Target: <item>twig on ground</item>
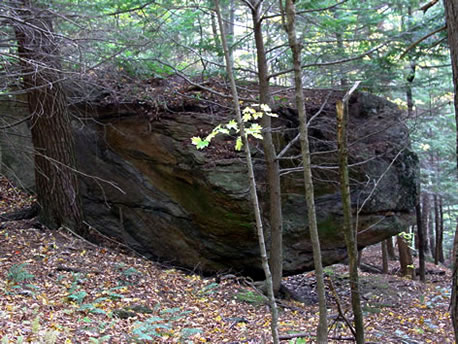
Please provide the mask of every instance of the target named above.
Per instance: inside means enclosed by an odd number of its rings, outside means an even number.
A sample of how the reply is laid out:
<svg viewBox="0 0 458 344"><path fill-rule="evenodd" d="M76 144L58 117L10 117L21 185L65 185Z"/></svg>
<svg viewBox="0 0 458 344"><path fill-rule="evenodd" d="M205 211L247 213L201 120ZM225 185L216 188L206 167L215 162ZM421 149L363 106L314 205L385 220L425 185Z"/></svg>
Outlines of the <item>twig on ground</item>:
<svg viewBox="0 0 458 344"><path fill-rule="evenodd" d="M64 229L70 232L71 233L75 236L92 246L96 248L99 248L99 246L89 241L72 230L66 226L61 226L60 229Z"/></svg>

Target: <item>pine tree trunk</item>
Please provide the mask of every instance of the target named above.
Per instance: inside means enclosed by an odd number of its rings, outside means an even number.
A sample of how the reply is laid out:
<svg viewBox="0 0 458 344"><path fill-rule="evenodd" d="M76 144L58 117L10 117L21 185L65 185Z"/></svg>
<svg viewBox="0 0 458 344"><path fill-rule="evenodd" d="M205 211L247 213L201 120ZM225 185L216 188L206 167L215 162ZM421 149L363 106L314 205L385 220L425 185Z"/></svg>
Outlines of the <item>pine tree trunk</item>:
<svg viewBox="0 0 458 344"><path fill-rule="evenodd" d="M424 254L428 254L432 251L430 251L429 238L429 224L430 220L429 216L430 212L429 197L427 193L422 193L422 224L424 231Z"/></svg>
<svg viewBox="0 0 458 344"><path fill-rule="evenodd" d="M337 50L339 58L345 58L345 51L342 32L340 31L336 31L335 33ZM345 88L348 84L348 80L345 76L344 67L345 69L345 63L343 66L339 68L338 72L340 77L340 86ZM339 19L339 15L337 11L333 11L333 15L337 22Z"/></svg>
<svg viewBox="0 0 458 344"><path fill-rule="evenodd" d="M384 241L381 243L382 257L382 270L384 274L388 274L389 270L388 261L388 256L387 243L388 242Z"/></svg>
<svg viewBox="0 0 458 344"><path fill-rule="evenodd" d="M453 73L453 80L455 92L454 99L455 115L457 135L456 138L456 157L457 175L458 173L458 4L456 0L444 0L444 4L446 17L448 37L448 41L450 49L451 61Z"/></svg>
<svg viewBox="0 0 458 344"><path fill-rule="evenodd" d="M263 128L263 140L262 140L267 173L267 180L269 188L269 209L271 234L270 265L273 278L274 294L278 295L281 285L281 281L283 273L282 214L281 191L279 168L279 163L276 159L276 153L272 138L271 127L271 118L268 116L264 116L261 120L261 124ZM268 65L264 45L264 41L261 24L262 6L262 1L255 0L251 0L252 16L253 23L257 57L260 100L261 104L271 105L269 81L268 78Z"/></svg>
<svg viewBox="0 0 458 344"><path fill-rule="evenodd" d="M52 27L52 14L44 9L34 7L34 1L28 0L22 0L23 7L17 11L18 17L27 24L22 24L18 21L14 22L19 54L23 68L23 81L27 94L29 110L31 114L30 127L35 153L35 176L37 199L40 206L40 220L53 229L63 225L71 228L83 236L89 236L83 224L83 217L80 197L78 193L78 183L74 144L70 117L67 105L67 99L63 87L59 50L57 45Z"/></svg>
<svg viewBox="0 0 458 344"><path fill-rule="evenodd" d="M444 229L443 207L443 200L442 196L439 196L439 218L440 216L439 223L439 230L440 236L439 243L440 247L439 252L439 262L443 263L445 262L444 255L443 243Z"/></svg>
<svg viewBox="0 0 458 344"><path fill-rule="evenodd" d="M327 337L328 326L327 325L327 310L321 252L317 223L314 195L314 187L312 177L311 162L305 106L302 81L301 58L301 47L296 37L296 28L295 24L296 18L295 6L293 0L286 0L286 20L285 28L288 35L288 40L292 53L294 75L295 97L299 120L300 125L299 129L301 149L304 172L304 181L310 238L312 244L315 272L317 283L317 292L319 300L319 322L317 332L317 344L323 344L328 342ZM280 3L283 10L283 4L281 0Z"/></svg>
<svg viewBox="0 0 458 344"><path fill-rule="evenodd" d="M434 200L435 225L435 247L434 262L437 266L439 263L440 252L442 248L441 242L440 227L440 217L439 202L437 194L435 194L433 198Z"/></svg>
<svg viewBox="0 0 458 344"><path fill-rule="evenodd" d="M455 338L455 342L458 343L458 218L456 218L457 225L456 228L453 247L453 259L452 257L453 264L452 287L450 310L452 322L454 330Z"/></svg>
<svg viewBox="0 0 458 344"><path fill-rule="evenodd" d="M429 218L428 226L431 255L432 258L435 258L436 254L436 249L435 228L435 219L433 218L434 210L435 212L434 205L434 198L430 204L429 210L430 209L428 216ZM431 202L431 200L429 197L429 202Z"/></svg>
<svg viewBox="0 0 458 344"><path fill-rule="evenodd" d="M416 205L416 213L417 225L418 241L419 263L419 269L420 281L424 282L426 281L425 272L425 263L424 244L425 240L424 229L424 224L422 221L422 215L421 210L420 199L419 199L417 204Z"/></svg>

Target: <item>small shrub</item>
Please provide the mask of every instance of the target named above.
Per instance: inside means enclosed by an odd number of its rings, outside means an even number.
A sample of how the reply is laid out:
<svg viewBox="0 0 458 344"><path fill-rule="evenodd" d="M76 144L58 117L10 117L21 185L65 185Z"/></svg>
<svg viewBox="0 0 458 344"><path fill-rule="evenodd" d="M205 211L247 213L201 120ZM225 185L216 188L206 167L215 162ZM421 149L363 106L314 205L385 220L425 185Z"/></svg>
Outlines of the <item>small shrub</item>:
<svg viewBox="0 0 458 344"><path fill-rule="evenodd" d="M163 317L154 316L142 322L136 322L134 325L134 329L132 332L134 340L154 340L153 336L154 337L160 337L164 334L164 330L167 332L172 329L171 325L167 323L163 323L164 321Z"/></svg>
<svg viewBox="0 0 458 344"><path fill-rule="evenodd" d="M264 295L248 290L243 290L238 292L235 296L235 299L239 301L249 303L255 305L261 305L265 304L268 300L267 299Z"/></svg>
<svg viewBox="0 0 458 344"><path fill-rule="evenodd" d="M154 340L154 337L162 337L169 334L173 328L173 322L182 318L190 312L180 310L179 308L162 309L159 313L159 316L153 316L146 320L141 322L137 322L134 324L134 328L132 332L132 338L137 341L148 340ZM186 328L181 331L181 339L183 340L202 331L199 329Z"/></svg>
<svg viewBox="0 0 458 344"><path fill-rule="evenodd" d="M77 303L78 305L82 305L82 303L85 297L88 295L86 291L82 290L78 291L75 291L71 293L67 296L67 298L69 301L73 301Z"/></svg>
<svg viewBox="0 0 458 344"><path fill-rule="evenodd" d="M33 279L35 276L26 269L27 263L24 263L20 264L16 264L12 265L7 274L7 279L10 283L15 284L19 284L24 282L25 281Z"/></svg>
<svg viewBox="0 0 458 344"><path fill-rule="evenodd" d="M217 293L217 289L219 286L219 284L214 282L207 285L198 291L198 295L202 295L200 296L206 295L210 295L215 293L216 291Z"/></svg>
<svg viewBox="0 0 458 344"><path fill-rule="evenodd" d="M116 270L118 271L119 275L118 280L120 285L124 286L129 285L133 285L137 283L141 276L141 272L136 269L132 267L128 268L124 268L127 266L125 264L121 263L116 266Z"/></svg>

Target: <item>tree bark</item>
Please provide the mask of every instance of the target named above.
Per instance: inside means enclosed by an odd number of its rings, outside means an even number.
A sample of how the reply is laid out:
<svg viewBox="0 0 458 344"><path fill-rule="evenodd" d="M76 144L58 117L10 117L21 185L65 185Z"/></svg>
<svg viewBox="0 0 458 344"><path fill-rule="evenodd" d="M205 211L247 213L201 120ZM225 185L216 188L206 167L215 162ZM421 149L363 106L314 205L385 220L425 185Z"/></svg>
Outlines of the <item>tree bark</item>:
<svg viewBox="0 0 458 344"><path fill-rule="evenodd" d="M458 132L458 3L454 0L444 0L444 5L447 25L448 39L450 50L451 61L453 74L453 80L455 92L454 99L455 116L456 124L456 129ZM458 133L457 131L456 144L456 159L457 175L458 173Z"/></svg>
<svg viewBox="0 0 458 344"><path fill-rule="evenodd" d="M393 238L391 237L387 239L386 240L387 246L388 258L391 260L397 260L393 243Z"/></svg>
<svg viewBox="0 0 458 344"><path fill-rule="evenodd" d="M388 256L387 243L388 242L384 241L381 243L382 257L382 270L384 274L388 274L389 270L388 261Z"/></svg>
<svg viewBox="0 0 458 344"><path fill-rule="evenodd" d="M430 210L428 215L429 219L428 225L429 235L430 247L432 259L436 256L436 249L435 228L435 222L433 218L434 206L434 198L432 201L432 205L430 204L431 200L429 196L428 194L428 200L430 205L429 210Z"/></svg>
<svg viewBox="0 0 458 344"><path fill-rule="evenodd" d="M442 196L439 196L438 203L439 201L439 229L440 237L439 241L440 245L439 254L438 260L439 258L439 262L443 263L445 262L444 255L443 243L444 231L444 227L443 208L443 200Z"/></svg>
<svg viewBox="0 0 458 344"><path fill-rule="evenodd" d="M422 193L422 210L421 208L422 214L422 224L424 231L424 253L428 255L431 251L430 252L429 237L429 227L430 217L429 219L430 210L429 197L427 193Z"/></svg>
<svg viewBox="0 0 458 344"><path fill-rule="evenodd" d="M69 112L67 106L67 99L62 82L62 76L59 51L53 31L52 20L52 14L44 9L33 6L35 1L23 0L21 9L17 10L16 14L20 20L13 23L18 43L18 52L23 66L23 82L27 95L29 110L32 117L29 123L35 152L35 176L37 199L40 206L40 221L52 228L67 226L73 228L77 233L87 238L89 234L83 223L83 216L80 198L78 192L78 182L74 143Z"/></svg>
<svg viewBox="0 0 458 344"><path fill-rule="evenodd" d="M347 126L349 113L348 108L348 102L352 92L359 84L356 84L345 96L343 101L337 101L337 138L339 162L340 185L344 219L343 225L344 229L344 234L349 262L351 301L354 318L356 337L356 342L359 344L365 343L364 334L364 327L359 288L358 263L358 256L356 231L353 225L352 217L351 198L349 181L348 162Z"/></svg>
<svg viewBox="0 0 458 344"><path fill-rule="evenodd" d="M259 202L257 196L256 183L250 149L246 135L241 113L239 99L232 67L232 62L227 43L218 0L214 0L221 37L221 40L226 62L226 69L230 83L236 117L245 151L245 155L247 160L248 174L250 185L250 193L255 215L257 233L262 265L266 278L266 285L272 317L271 326L272 337L274 344L279 344L278 323L278 312L273 289L272 276L267 256L267 252L264 237L263 227Z"/></svg>
<svg viewBox="0 0 458 344"><path fill-rule="evenodd" d="M434 262L437 266L438 265L440 260L440 251L442 250L440 228L440 213L439 200L437 194L434 194L433 198L434 200L435 225L435 247Z"/></svg>
<svg viewBox="0 0 458 344"><path fill-rule="evenodd" d="M293 0L286 0L286 20L284 15L283 19L288 36L288 40L292 53L294 75L295 97L299 120L300 125L299 129L302 158L304 169L304 181L309 229L313 252L315 272L317 283L317 290L319 301L319 322L317 332L317 343L322 344L327 343L327 333L328 329L327 322L327 311L321 252L317 223L314 195L314 187L312 177L311 162L307 123L302 81L301 56L301 46L296 37L296 28L295 24L296 18L295 6ZM285 14L283 10L283 0L280 0L280 4L283 14Z"/></svg>
<svg viewBox="0 0 458 344"><path fill-rule="evenodd" d="M453 265L452 286L451 301L450 310L452 322L454 330L455 338L455 342L458 343L458 218L456 218L457 225L456 228L453 247Z"/></svg>
<svg viewBox="0 0 458 344"><path fill-rule="evenodd" d="M425 272L425 263L424 244L425 240L424 229L424 224L422 221L422 215L421 210L420 199L419 199L417 204L416 205L416 215L417 225L418 241L419 263L419 271L420 279L421 283L426 281Z"/></svg>
<svg viewBox="0 0 458 344"><path fill-rule="evenodd" d="M456 126L457 133L456 138L456 172L458 175L458 3L454 0L444 0L444 5L446 17L448 37L448 41L450 49L451 60L453 75L453 80L455 92L454 97L454 102ZM457 241L458 225L457 227L454 244L455 254L454 258L455 262L454 271L452 279L452 294L451 298L452 302L451 307L451 316L454 329L456 343L458 343L458 314L457 301L458 295L457 291L458 285L458 275L457 271L458 259L456 252L458 252L456 248L458 245Z"/></svg>
<svg viewBox="0 0 458 344"><path fill-rule="evenodd" d="M226 12L228 12L226 17L227 17L225 24L226 33L227 37L228 48L232 65L231 67L234 68L233 63L234 63L233 54L233 47L235 39L234 36L235 32L234 27L235 29L235 10L236 12L235 0L229 0L228 5Z"/></svg>
<svg viewBox="0 0 458 344"><path fill-rule="evenodd" d="M279 163L276 157L276 153L272 138L271 127L271 118L268 116L264 116L261 120L261 124L263 128L263 147L266 164L267 175L267 179L269 190L269 206L271 237L270 260L270 266L272 270L274 292L277 296L280 290L283 271L282 214L281 191L279 168ZM261 24L262 4L263 0L250 0L256 48L260 99L261 104L272 105L271 100L268 76L268 65L264 45L264 41Z"/></svg>
<svg viewBox="0 0 458 344"><path fill-rule="evenodd" d="M397 241L399 253L399 258L401 275L404 276L411 275L414 280L415 269L412 268L413 261L409 246L406 242L406 241L402 236L398 235L397 237Z"/></svg>
<svg viewBox="0 0 458 344"><path fill-rule="evenodd" d="M343 42L343 36L341 31L336 31L335 33L337 49L338 54L338 58L341 59L345 58L345 50ZM348 80L345 76L345 72L344 71L345 65L339 67L338 71L340 79L340 86L345 88L348 84ZM336 20L339 20L339 16L338 12L334 9L333 14L333 15ZM341 29L343 28L338 28Z"/></svg>

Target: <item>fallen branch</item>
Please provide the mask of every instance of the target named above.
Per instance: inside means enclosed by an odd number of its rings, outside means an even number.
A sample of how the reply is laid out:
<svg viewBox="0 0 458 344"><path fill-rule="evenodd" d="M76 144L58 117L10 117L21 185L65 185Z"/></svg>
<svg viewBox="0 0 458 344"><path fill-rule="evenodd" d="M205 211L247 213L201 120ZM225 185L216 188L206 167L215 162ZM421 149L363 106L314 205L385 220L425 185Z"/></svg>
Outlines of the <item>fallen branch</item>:
<svg viewBox="0 0 458 344"><path fill-rule="evenodd" d="M310 337L314 336L310 333L302 332L303 333L288 334L284 335L280 335L279 338L281 340L288 340L296 338Z"/></svg>
<svg viewBox="0 0 458 344"><path fill-rule="evenodd" d="M146 260L148 260L148 257L145 256L131 247L112 238L104 234L96 228L87 222L85 221L82 222L91 230L95 232L100 236L107 240L112 242L121 247L123 247L131 251L138 256Z"/></svg>
<svg viewBox="0 0 458 344"><path fill-rule="evenodd" d="M360 264L360 269L365 272L380 274L384 273L383 272L382 270L377 267L374 266L369 264L363 263Z"/></svg>
<svg viewBox="0 0 458 344"><path fill-rule="evenodd" d="M30 219L38 215L40 210L39 204L35 203L34 202L31 206L25 207L19 210L7 213L0 215L0 221L17 221L21 220Z"/></svg>
<svg viewBox="0 0 458 344"><path fill-rule="evenodd" d="M99 248L99 246L89 241L66 226L62 226L58 229L64 229L68 231L74 235L75 236L87 243L96 248Z"/></svg>
<svg viewBox="0 0 458 344"><path fill-rule="evenodd" d="M56 268L57 271L62 271L78 273L83 273L87 274L90 273L97 274L101 274L102 272L98 270L86 270L75 267L71 267L61 265Z"/></svg>

